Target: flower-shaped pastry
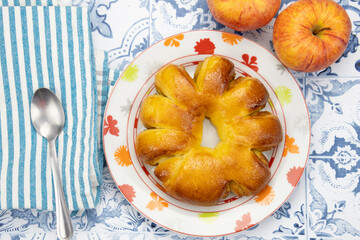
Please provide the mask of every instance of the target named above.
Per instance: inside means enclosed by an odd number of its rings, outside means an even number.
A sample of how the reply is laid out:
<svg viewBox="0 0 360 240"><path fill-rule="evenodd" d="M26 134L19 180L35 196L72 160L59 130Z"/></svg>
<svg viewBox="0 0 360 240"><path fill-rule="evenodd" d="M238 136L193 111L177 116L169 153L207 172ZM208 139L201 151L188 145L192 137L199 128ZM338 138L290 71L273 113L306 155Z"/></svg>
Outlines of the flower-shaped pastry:
<svg viewBox="0 0 360 240"><path fill-rule="evenodd" d="M149 164L156 166L155 175L161 180L166 191L175 198L198 205L211 205L228 196L231 191L240 197L256 194L265 187L270 177L268 161L261 151L268 150L276 146L283 139L282 129L278 118L270 113L262 110L268 101L268 92L259 80L249 77L239 77L235 79L234 65L231 61L217 55L213 55L200 62L192 79L183 67L175 65L168 65L159 70L155 78L155 83L158 94L147 97L142 104L140 112L140 118L147 130L141 132L136 138L136 151L139 159ZM214 149L201 146L203 121L205 117L209 119L217 129L220 141Z"/></svg>

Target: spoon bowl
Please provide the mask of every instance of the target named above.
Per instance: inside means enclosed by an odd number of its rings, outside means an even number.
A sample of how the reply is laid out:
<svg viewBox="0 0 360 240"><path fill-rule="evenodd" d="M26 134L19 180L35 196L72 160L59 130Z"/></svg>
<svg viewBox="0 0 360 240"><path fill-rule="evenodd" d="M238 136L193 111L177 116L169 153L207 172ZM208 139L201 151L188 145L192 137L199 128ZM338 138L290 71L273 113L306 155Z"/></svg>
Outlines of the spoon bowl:
<svg viewBox="0 0 360 240"><path fill-rule="evenodd" d="M31 108L30 112L31 116L31 120L34 127L39 134L48 140L49 146L49 151L48 156L51 166L54 185L56 211L57 227L57 234L60 239L70 239L73 234L73 230L69 212L63 190L62 182L57 160L57 157L55 145L55 140L62 131L65 123L65 115L61 103L54 93L46 88L39 88L34 94L31 103Z"/></svg>
<svg viewBox="0 0 360 240"><path fill-rule="evenodd" d="M34 94L31 104L31 116L33 125L37 132L48 140L55 140L60 133L63 129L65 122L65 117L63 109L59 100L56 95L46 88L39 88Z"/></svg>

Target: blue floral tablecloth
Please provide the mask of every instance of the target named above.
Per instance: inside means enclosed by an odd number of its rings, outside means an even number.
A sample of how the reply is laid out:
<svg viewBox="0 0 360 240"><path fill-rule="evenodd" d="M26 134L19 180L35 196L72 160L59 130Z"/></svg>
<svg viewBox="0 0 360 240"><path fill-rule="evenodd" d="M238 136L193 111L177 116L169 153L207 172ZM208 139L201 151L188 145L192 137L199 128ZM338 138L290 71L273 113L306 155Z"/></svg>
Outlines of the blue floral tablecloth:
<svg viewBox="0 0 360 240"><path fill-rule="evenodd" d="M309 159L303 175L296 189L287 201L277 211L264 221L250 229L233 235L211 238L217 239L360 239L360 84L360 0L335 0L345 8L352 21L352 31L349 44L341 58L331 66L319 72L305 73L292 72L303 92L310 114L312 139ZM205 0L74 0L73 5L89 7L91 18L94 43L98 50L107 50L110 66L121 71L141 52L152 44L168 36L181 32L198 29L212 29L235 32L218 23L211 17ZM105 165L103 179L101 201L97 208L85 211L82 215L72 216L75 230L74 239L204 239L199 237L191 237L172 232L152 222L143 216L130 205L115 185ZM31 210L0 211L0 239L56 239L55 213L51 212ZM274 20L266 26L254 31L237 33L259 43L272 52L272 31ZM286 8L293 0L282 0L280 11ZM124 110L130 103L124 102Z"/></svg>

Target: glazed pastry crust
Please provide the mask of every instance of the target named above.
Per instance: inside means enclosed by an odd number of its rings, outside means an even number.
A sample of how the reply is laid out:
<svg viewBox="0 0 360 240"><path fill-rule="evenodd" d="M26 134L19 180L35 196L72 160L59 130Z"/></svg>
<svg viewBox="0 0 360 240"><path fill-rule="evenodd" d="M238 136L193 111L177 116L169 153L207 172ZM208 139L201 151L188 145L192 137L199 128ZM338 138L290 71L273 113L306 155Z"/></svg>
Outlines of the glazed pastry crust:
<svg viewBox="0 0 360 240"><path fill-rule="evenodd" d="M198 64L193 80L182 66L168 65L159 70L155 78L155 85L159 94L152 95L146 98L142 104L140 111L140 119L148 129L142 132L137 136L135 148L139 159L147 163L155 166L155 174L163 184L166 191L174 197L182 201L206 206L215 204L232 192L241 197L256 194L264 188L270 179L270 172L267 159L261 152L275 147L282 141L283 135L282 129L279 119L270 113L262 110L268 101L268 93L265 87L258 79L249 77L239 77L235 79L234 65L230 60L214 54ZM205 117L209 118L217 129L221 141L214 149L200 146L201 142L203 121Z"/></svg>

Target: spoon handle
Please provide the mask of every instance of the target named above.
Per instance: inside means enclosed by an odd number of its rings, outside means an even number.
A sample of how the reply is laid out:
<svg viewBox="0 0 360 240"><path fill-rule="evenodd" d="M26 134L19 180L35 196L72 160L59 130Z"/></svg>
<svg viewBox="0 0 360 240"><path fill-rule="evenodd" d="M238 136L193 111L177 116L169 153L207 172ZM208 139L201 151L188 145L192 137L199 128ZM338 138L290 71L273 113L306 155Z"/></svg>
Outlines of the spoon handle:
<svg viewBox="0 0 360 240"><path fill-rule="evenodd" d="M56 208L57 230L57 234L60 239L70 239L73 234L73 230L69 212L64 194L63 189L62 182L58 165L56 152L55 147L55 140L51 140L49 143L49 156L51 164L53 178L56 204Z"/></svg>

